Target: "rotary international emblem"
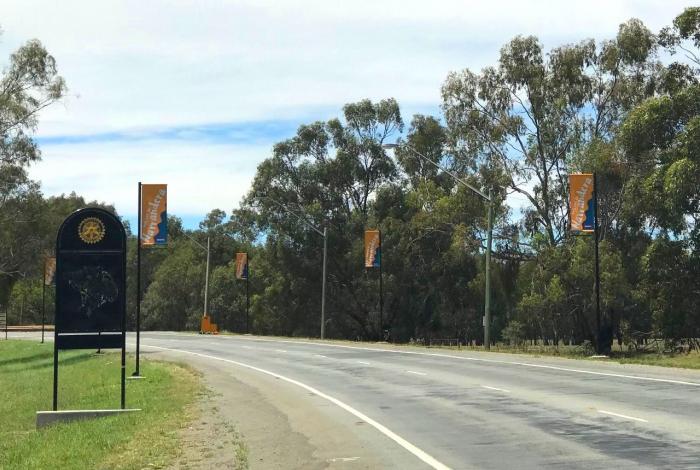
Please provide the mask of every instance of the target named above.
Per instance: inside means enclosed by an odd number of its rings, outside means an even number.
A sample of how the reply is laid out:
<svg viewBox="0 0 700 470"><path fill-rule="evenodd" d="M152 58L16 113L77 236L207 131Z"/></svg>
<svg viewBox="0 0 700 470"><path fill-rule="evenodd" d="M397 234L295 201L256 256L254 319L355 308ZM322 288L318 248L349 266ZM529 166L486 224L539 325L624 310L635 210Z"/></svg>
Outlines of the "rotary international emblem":
<svg viewBox="0 0 700 470"><path fill-rule="evenodd" d="M80 222L78 229L78 233L81 240L85 243L90 244L94 244L100 241L104 238L106 230L103 222L99 219L95 217L87 217Z"/></svg>

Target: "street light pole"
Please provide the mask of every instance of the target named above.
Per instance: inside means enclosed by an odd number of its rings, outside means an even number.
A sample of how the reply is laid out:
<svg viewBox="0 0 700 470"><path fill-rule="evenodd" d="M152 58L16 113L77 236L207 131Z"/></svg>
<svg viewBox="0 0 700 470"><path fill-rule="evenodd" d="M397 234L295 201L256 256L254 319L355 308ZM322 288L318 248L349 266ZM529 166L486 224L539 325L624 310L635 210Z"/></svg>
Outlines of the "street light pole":
<svg viewBox="0 0 700 470"><path fill-rule="evenodd" d="M487 245L485 255L485 292L484 315L484 346L486 350L490 350L490 337L491 315L490 307L491 281L491 275L490 262L492 246L493 205L492 194L489 188L488 195L489 198L488 203L487 228Z"/></svg>
<svg viewBox="0 0 700 470"><path fill-rule="evenodd" d="M209 277L210 257L210 235L207 236L207 243L206 248L200 243L192 237L183 231L183 234L193 242L200 248L206 251L207 255L206 265L205 280L204 306L204 310L203 314L208 316L208 281Z"/></svg>
<svg viewBox="0 0 700 470"><path fill-rule="evenodd" d="M324 247L323 248L323 272L322 289L321 312L321 339L325 339L325 318L326 280L327 282L326 276L327 246L327 229L328 228L324 227L323 232Z"/></svg>
<svg viewBox="0 0 700 470"><path fill-rule="evenodd" d="M204 306L204 314L208 316L208 282L209 278L210 260L210 238L208 235L207 240L207 245L206 249L207 253L206 267L205 280Z"/></svg>
<svg viewBox="0 0 700 470"><path fill-rule="evenodd" d="M450 170L429 158L411 146L405 143L395 143L393 144L383 144L381 148L388 149L395 149L399 147L404 147L420 158L429 163L450 176L458 183L466 187L487 202L487 244L485 252L485 286L483 328L484 326L484 348L490 350L490 339L491 313L490 309L491 289L491 277L490 264L492 245L493 219L493 197L490 188L487 195L473 186Z"/></svg>
<svg viewBox="0 0 700 470"><path fill-rule="evenodd" d="M325 310L326 288L327 274L326 276L327 256L327 227L324 226L323 231L322 231L316 226L309 222L306 218L301 216L281 203L266 195L255 195L254 199L268 199L283 210L285 212L292 215L305 225L323 237L324 242L323 249L322 287L321 312L321 319L320 338L325 339ZM302 209L302 213L305 215Z"/></svg>

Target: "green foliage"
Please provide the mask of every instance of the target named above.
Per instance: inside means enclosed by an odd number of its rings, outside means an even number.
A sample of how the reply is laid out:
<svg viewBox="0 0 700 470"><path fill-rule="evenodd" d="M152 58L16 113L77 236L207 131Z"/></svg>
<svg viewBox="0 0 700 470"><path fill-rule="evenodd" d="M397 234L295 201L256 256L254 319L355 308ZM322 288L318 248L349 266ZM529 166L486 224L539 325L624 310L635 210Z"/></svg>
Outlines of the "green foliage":
<svg viewBox="0 0 700 470"><path fill-rule="evenodd" d="M656 36L637 19L621 24L615 38L598 42L590 39L545 50L537 37L516 37L502 47L497 63L478 72L467 69L449 74L441 89L443 117L414 115L404 135L404 118L395 99L361 101L344 105L341 117L300 126L295 135L274 145L271 156L260 164L249 193L230 215L219 209L210 211L196 230L184 230L180 220L171 216L169 247L142 251L143 325L160 329L197 329L203 312L207 237L211 243L209 313L224 330L245 332L246 283L235 279L234 253L244 250L250 254L250 326L253 333L312 336L320 331L323 230L328 234L328 277L325 333L330 337L379 339L387 328L392 340L456 338L478 344L483 336L486 207L483 200L453 177L494 195L495 226L492 265L493 338L519 344L526 339L543 346L577 343L581 355L597 342L593 236L571 236L568 230L568 173L596 172L599 221L601 312L603 330L630 345L656 336L675 344L700 333L698 316L700 264L700 69L694 50L700 43L699 8L688 8ZM45 200L20 163L0 167L0 181L9 196L0 208L0 222L28 213L25 225L0 223L0 249L13 255L0 258L0 278L7 296L13 283L12 315L20 298L34 306L39 259L63 216L86 202L74 195ZM383 310L378 293L379 271L363 266L363 231L378 228L382 231ZM129 325L135 310L135 238L129 240ZM690 60L661 64L659 51L684 52ZM525 205L521 213L508 205L512 193ZM393 154L382 145L403 140ZM16 162L33 158L19 151Z"/></svg>

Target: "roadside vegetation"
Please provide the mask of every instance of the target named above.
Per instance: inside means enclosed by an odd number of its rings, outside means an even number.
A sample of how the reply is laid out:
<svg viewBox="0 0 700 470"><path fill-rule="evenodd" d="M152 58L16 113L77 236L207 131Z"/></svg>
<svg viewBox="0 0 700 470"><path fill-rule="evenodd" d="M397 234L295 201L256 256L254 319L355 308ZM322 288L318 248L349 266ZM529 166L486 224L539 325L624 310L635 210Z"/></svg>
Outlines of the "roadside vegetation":
<svg viewBox="0 0 700 470"><path fill-rule="evenodd" d="M445 71L440 115L403 116L396 99L347 103L337 118L300 125L296 134L276 144L259 167L249 192L242 201L221 201L221 207L238 207L231 212L213 208L196 230L185 230L176 215L170 216L168 248L146 251L142 256L143 322L146 329L196 330L203 311L205 258L188 236L204 245L210 236L212 273L209 285L209 313L222 329L243 333L246 327L246 285L235 279L235 252L249 252L251 332L258 334L318 336L323 239L279 207L306 213L313 224L328 227L328 285L325 329L327 337L352 340L388 338L399 343L454 339L468 345L481 345L483 331L486 206L465 188L403 146L392 154L381 145L401 140L485 192L491 190L497 199L492 269L492 339L520 349L529 343L548 345L571 344L574 351L584 351L597 341L594 287L594 245L591 235L573 236L568 230L568 174L596 172L599 188L602 323L607 347L618 344L638 361L656 355L668 363L679 363L682 353L698 350L700 334L700 147L700 7L681 11L669 27L653 32L636 18L623 22L614 38L586 38L546 50L536 36L519 36L504 44L496 61L482 70ZM15 91L2 96L0 106L24 107L31 120L0 111L1 127L7 128L0 165L0 308L8 307L10 324L40 321L42 254L51 250L60 219L87 203L77 194L45 198L38 183L28 180L25 169L40 156L29 136L36 126L36 105L26 99L28 89L56 101L65 91L52 58L34 42L12 57L2 83L26 82ZM363 268L363 230L381 228L384 284L383 326L380 322L378 271ZM129 247L129 322L133 328L135 307L135 240L132 234Z"/></svg>
<svg viewBox="0 0 700 470"><path fill-rule="evenodd" d="M140 366L145 379L127 381L127 408L140 408L144 411L125 415L53 425L37 431L35 413L41 410L50 410L52 405L53 347L51 343L40 344L35 342L1 340L0 346L0 469L41 468L79 469L98 468L107 469L162 468L176 458L180 450L180 435L182 428L194 418L192 405L203 390L196 375L192 370L176 364L143 360ZM118 408L120 393L120 353L98 354L85 350L60 352L59 409L87 409Z"/></svg>

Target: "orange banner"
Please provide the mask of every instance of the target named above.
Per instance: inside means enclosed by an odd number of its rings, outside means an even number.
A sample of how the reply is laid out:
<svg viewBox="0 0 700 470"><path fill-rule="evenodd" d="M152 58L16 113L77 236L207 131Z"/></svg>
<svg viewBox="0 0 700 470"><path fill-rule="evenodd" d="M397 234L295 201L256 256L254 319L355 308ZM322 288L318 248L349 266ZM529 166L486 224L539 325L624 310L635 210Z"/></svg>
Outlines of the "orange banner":
<svg viewBox="0 0 700 470"><path fill-rule="evenodd" d="M595 231L595 206L593 194L594 194L594 179L592 174L569 174L570 198L570 231L577 232L590 233Z"/></svg>
<svg viewBox="0 0 700 470"><path fill-rule="evenodd" d="M56 261L56 257L47 257L45 260L44 283L46 286L55 285Z"/></svg>
<svg viewBox="0 0 700 470"><path fill-rule="evenodd" d="M141 224L140 237L142 246L167 245L167 184L143 184L141 187Z"/></svg>
<svg viewBox="0 0 700 470"><path fill-rule="evenodd" d="M380 267L381 263L381 238L379 230L366 230L364 240L364 250L365 268L373 268Z"/></svg>
<svg viewBox="0 0 700 470"><path fill-rule="evenodd" d="M247 253L242 252L238 252L236 255L236 278L239 279L244 279L242 280L248 279L248 257Z"/></svg>

